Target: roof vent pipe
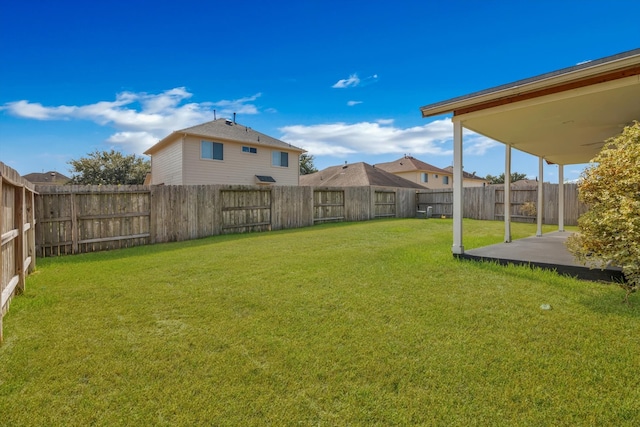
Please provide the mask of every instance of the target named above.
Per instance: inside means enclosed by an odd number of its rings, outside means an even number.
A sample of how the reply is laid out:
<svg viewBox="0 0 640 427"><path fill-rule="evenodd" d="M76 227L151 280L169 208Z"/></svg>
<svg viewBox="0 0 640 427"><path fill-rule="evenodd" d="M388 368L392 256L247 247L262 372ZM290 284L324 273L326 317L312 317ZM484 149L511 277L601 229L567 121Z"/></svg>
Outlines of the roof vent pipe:
<svg viewBox="0 0 640 427"><path fill-rule="evenodd" d="M234 111L233 116L233 123L236 124L236 114Z"/></svg>

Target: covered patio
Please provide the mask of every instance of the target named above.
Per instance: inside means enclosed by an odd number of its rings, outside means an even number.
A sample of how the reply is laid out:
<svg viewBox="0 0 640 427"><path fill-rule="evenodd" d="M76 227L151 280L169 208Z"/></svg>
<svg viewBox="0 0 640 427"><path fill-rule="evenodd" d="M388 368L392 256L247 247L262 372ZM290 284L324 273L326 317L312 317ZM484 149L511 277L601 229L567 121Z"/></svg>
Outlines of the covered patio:
<svg viewBox="0 0 640 427"><path fill-rule="evenodd" d="M573 233L556 231L538 236L530 237L469 250L460 255L455 255L461 258L479 261L488 261L497 262L504 265L508 264L523 265L555 270L559 273L586 280L601 281L620 281L624 278L621 268L612 266L595 263L591 266L586 266L577 262L565 246L566 239Z"/></svg>
<svg viewBox="0 0 640 427"><path fill-rule="evenodd" d="M606 139L620 134L624 127L640 119L640 48L622 53L481 91L420 107L423 118L452 113L454 150L453 193L453 239L452 252L456 257L530 264L558 270L580 268L590 270L575 262L564 246L567 234L564 229L564 165L588 163L600 151ZM504 242L501 246L482 248L465 253L463 242L463 127L505 144L505 185ZM510 200L511 152L514 148L537 157L539 164L536 237L513 242L511 238L511 211ZM558 234L542 236L543 175L544 162L558 165L559 201ZM611 278L614 272L605 271L605 276Z"/></svg>

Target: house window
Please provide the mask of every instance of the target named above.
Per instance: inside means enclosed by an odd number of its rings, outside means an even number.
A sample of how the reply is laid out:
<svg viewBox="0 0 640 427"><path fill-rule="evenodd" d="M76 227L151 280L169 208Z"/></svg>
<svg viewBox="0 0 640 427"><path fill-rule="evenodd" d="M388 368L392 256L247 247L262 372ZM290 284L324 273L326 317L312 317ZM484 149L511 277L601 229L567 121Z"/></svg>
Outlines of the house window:
<svg viewBox="0 0 640 427"><path fill-rule="evenodd" d="M242 152L247 153L257 154L257 148L253 147L243 146L242 148Z"/></svg>
<svg viewBox="0 0 640 427"><path fill-rule="evenodd" d="M443 176L443 183L444 185L448 185L449 183L449 177L447 176Z"/></svg>
<svg viewBox="0 0 640 427"><path fill-rule="evenodd" d="M274 151L272 153L272 165L275 166L284 167L288 167L288 152Z"/></svg>
<svg viewBox="0 0 640 427"><path fill-rule="evenodd" d="M421 173L421 182L426 183L428 182L428 173Z"/></svg>
<svg viewBox="0 0 640 427"><path fill-rule="evenodd" d="M223 144L221 143L206 141L201 141L201 158L206 159L223 160Z"/></svg>

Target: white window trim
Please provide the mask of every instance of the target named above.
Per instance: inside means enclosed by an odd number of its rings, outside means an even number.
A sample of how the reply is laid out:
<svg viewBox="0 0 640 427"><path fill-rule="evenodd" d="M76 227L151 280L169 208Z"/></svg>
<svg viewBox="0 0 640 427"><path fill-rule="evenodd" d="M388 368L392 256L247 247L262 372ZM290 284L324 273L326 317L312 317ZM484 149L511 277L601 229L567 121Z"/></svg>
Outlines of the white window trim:
<svg viewBox="0 0 640 427"><path fill-rule="evenodd" d="M273 153L277 152L281 154L282 153L286 153L287 155L287 159L288 163L290 163L289 159L290 155L290 153L286 151L278 150L272 150L271 159L271 165L272 167L277 168L287 169L291 166L287 165L288 166L277 165L273 163Z"/></svg>
<svg viewBox="0 0 640 427"><path fill-rule="evenodd" d="M257 154L257 147L248 146L244 146L244 144L241 149L241 153L246 154L258 155ZM248 148L249 150L250 151L246 151L243 149ZM250 150L252 149L256 151L255 152L251 152Z"/></svg>
<svg viewBox="0 0 640 427"><path fill-rule="evenodd" d="M224 146L225 144L220 142L207 140L201 140L199 149L200 148L199 152L200 160L206 161L223 162L225 157L224 154ZM218 144L222 145L222 155L223 159L217 159L213 158L205 157L202 156L202 143L205 142L214 144Z"/></svg>

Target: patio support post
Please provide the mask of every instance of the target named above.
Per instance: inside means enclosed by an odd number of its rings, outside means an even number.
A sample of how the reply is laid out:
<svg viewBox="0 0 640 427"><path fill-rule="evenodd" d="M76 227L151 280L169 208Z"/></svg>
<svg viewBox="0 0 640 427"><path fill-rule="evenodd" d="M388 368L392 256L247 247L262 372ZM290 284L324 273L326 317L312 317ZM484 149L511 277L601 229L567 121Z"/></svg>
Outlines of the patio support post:
<svg viewBox="0 0 640 427"><path fill-rule="evenodd" d="M453 176L453 243L452 250L453 254L460 255L464 254L463 237L463 172L463 131L461 121L453 119L454 131L454 153Z"/></svg>
<svg viewBox="0 0 640 427"><path fill-rule="evenodd" d="M558 231L562 232L566 231L564 229L564 165L558 165L559 188L558 197Z"/></svg>
<svg viewBox="0 0 640 427"><path fill-rule="evenodd" d="M506 143L505 162L504 189L504 216L505 234L504 239L505 243L509 243L512 241L511 234L511 199L510 195L511 181L511 146Z"/></svg>
<svg viewBox="0 0 640 427"><path fill-rule="evenodd" d="M541 237L542 235L542 230L543 208L543 193L544 189L543 182L543 175L544 171L543 164L543 157L539 157L539 171L538 175L537 198L536 212L537 220L537 229L536 236Z"/></svg>

